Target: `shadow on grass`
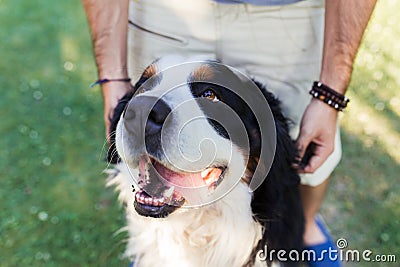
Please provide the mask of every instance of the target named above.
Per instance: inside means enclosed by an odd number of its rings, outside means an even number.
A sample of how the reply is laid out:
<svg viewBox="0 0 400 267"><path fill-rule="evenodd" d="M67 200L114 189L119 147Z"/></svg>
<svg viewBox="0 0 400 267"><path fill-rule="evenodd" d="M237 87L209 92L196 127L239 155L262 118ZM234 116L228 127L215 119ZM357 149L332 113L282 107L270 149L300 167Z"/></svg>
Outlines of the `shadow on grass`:
<svg viewBox="0 0 400 267"><path fill-rule="evenodd" d="M370 250L377 254L397 254L397 259L400 245L400 197L398 193L400 189L398 181L400 167L382 148L375 144L372 149L366 148L356 136L342 131L342 138L344 153L341 163L333 175L330 188L323 208L323 212L336 239L344 238L348 241L349 249ZM393 263L382 264L378 266L394 266ZM371 266L376 266L376 263L371 263ZM362 157L365 161L359 161ZM368 265L364 262L362 266Z"/></svg>

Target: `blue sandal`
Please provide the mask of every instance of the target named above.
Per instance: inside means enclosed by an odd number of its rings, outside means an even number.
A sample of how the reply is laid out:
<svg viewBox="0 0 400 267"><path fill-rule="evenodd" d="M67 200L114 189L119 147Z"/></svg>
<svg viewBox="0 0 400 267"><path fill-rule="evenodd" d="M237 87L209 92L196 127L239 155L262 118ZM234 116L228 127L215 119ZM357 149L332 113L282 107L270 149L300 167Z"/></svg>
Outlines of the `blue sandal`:
<svg viewBox="0 0 400 267"><path fill-rule="evenodd" d="M317 217L315 221L318 227L326 238L326 240L324 243L305 247L305 250L310 251L315 251L315 258L306 259L308 266L313 267L343 267L339 259L339 255L338 250L336 246L333 242L330 236L326 227L321 219Z"/></svg>

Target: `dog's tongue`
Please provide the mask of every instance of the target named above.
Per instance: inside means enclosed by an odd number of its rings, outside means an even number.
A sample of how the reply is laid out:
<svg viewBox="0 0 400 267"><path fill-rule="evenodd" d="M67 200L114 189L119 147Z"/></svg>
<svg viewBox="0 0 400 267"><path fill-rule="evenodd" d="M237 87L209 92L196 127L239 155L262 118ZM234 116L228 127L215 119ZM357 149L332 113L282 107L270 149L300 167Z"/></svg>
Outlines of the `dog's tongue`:
<svg viewBox="0 0 400 267"><path fill-rule="evenodd" d="M205 183L203 179L202 180L201 172L190 172L178 173L171 170L165 167L161 164L157 162L156 161L153 165L158 174L161 178L166 180L169 183L175 186L182 187L191 188L196 187L194 188L200 187L205 185Z"/></svg>
<svg viewBox="0 0 400 267"><path fill-rule="evenodd" d="M219 168L208 168L200 172L175 172L167 168L161 164L157 162L151 163L146 159L142 158L139 162L139 171L141 175L146 176L146 168L150 168L154 167L160 179L169 186L175 186L183 188L197 188L211 185L218 180L222 172Z"/></svg>

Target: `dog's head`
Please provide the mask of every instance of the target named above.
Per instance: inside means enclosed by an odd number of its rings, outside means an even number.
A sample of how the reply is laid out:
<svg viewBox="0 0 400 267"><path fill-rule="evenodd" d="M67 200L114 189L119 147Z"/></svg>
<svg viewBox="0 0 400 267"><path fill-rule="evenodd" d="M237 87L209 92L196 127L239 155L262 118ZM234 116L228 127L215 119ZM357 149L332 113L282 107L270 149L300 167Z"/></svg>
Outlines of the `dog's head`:
<svg viewBox="0 0 400 267"><path fill-rule="evenodd" d="M140 216L165 217L176 209L183 207L195 207L212 202L224 196L239 182L247 183L252 191L258 187L266 177L273 160L275 150L276 134L274 117L278 104L276 100L260 86L256 84L237 71L216 62L196 60L186 61L174 56L158 59L147 67L134 87L134 91L124 97L117 108L112 123L111 132L115 131L115 139L112 135L108 159L114 163L120 159L131 169L137 169L136 173L132 172L136 184L135 207Z"/></svg>

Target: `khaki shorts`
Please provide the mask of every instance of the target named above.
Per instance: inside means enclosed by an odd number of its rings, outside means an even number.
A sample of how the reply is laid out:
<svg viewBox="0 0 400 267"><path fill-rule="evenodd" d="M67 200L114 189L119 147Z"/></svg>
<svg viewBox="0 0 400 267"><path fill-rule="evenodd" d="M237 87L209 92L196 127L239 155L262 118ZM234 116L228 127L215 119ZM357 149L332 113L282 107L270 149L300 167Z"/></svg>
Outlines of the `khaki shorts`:
<svg viewBox="0 0 400 267"><path fill-rule="evenodd" d="M185 56L204 55L210 59L214 59L237 69L261 82L282 101L283 114L293 122L290 133L293 139L297 138L301 117L310 100L309 90L314 80L318 80L321 66L323 39L324 13L324 0L308 0L284 6L258 6L246 4L219 4L209 0L159 0L155 1L139 0L133 0L130 6L129 47L129 67L131 77L137 78L148 64L157 58L170 54L179 54ZM313 174L302 175L302 183L314 186L321 184L332 172L342 157L339 128L336 132L335 150L324 164Z"/></svg>

